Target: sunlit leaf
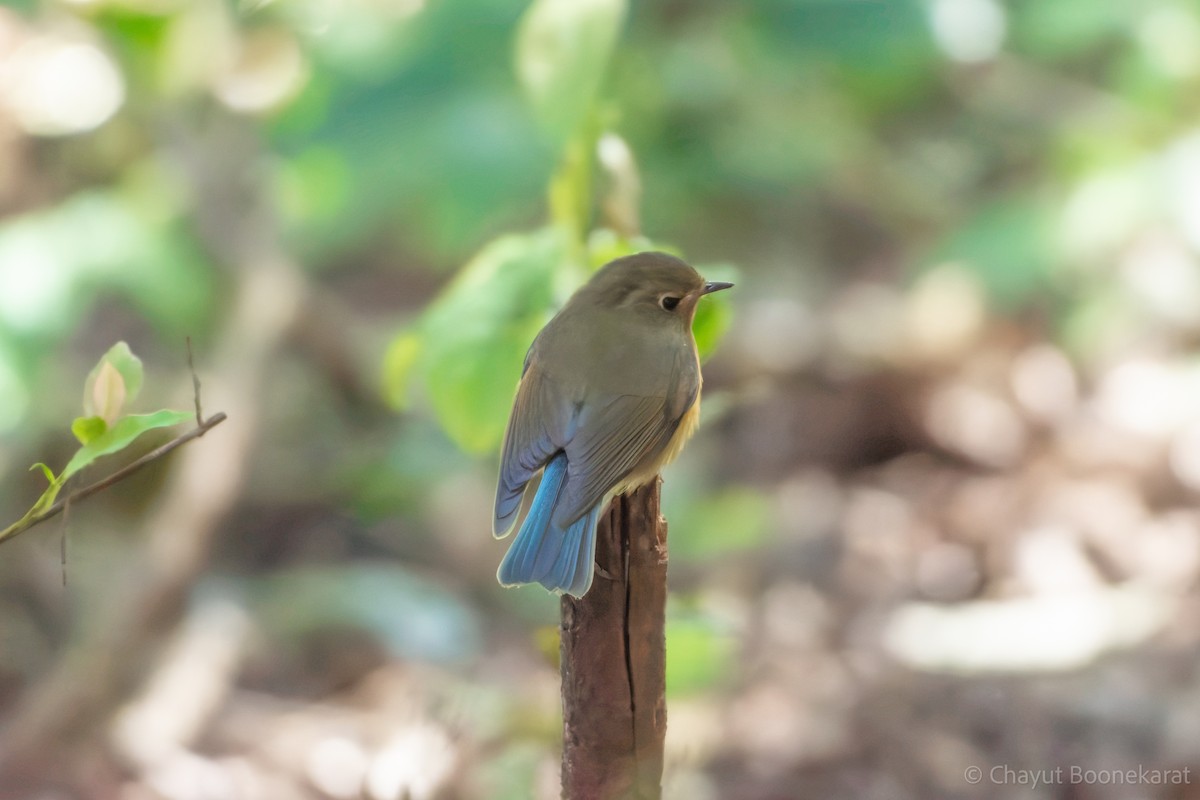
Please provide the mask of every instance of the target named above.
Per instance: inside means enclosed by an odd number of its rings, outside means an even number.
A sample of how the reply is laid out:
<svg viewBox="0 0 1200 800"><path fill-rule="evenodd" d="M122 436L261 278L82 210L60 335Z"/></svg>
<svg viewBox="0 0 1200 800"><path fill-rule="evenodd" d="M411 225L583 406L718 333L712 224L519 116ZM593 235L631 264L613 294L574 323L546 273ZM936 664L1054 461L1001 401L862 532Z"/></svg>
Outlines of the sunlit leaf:
<svg viewBox="0 0 1200 800"><path fill-rule="evenodd" d="M53 484L57 479L50 467L44 463L40 462L37 462L30 467L30 471L36 469L40 469L40 470L50 484Z"/></svg>
<svg viewBox="0 0 1200 800"><path fill-rule="evenodd" d="M40 469L50 484L38 499L24 515L18 520L0 531L0 543L28 527L38 516L52 506L66 481L66 475L55 476L50 468L43 463L39 462L31 466L30 470Z"/></svg>
<svg viewBox="0 0 1200 800"><path fill-rule="evenodd" d="M161 410L153 413L138 415L130 415L121 419L107 431L79 449L69 462L60 477L65 480L101 457L122 450L142 434L152 430L172 426L194 418L194 413L185 411Z"/></svg>
<svg viewBox="0 0 1200 800"><path fill-rule="evenodd" d="M83 405L86 416L99 416L111 424L119 415L124 403L134 400L140 391L143 380L143 364L122 340L111 347L99 360L86 379Z"/></svg>
<svg viewBox="0 0 1200 800"><path fill-rule="evenodd" d="M738 291L736 284L739 279L739 272L732 266L722 265L698 265L698 270L706 280L733 282L735 287L704 297L698 305L693 325L693 333L701 360L705 360L716 348L731 324L733 315L729 293Z"/></svg>
<svg viewBox="0 0 1200 800"><path fill-rule="evenodd" d="M728 302L723 299L707 298L698 305L693 325L693 333L701 360L706 359L716 347L731 323L732 315Z"/></svg>
<svg viewBox="0 0 1200 800"><path fill-rule="evenodd" d="M31 466L29 470L40 469L48 482L47 487L26 515L26 518L41 512L53 505L67 478L63 475L55 476L52 470L46 464L39 462ZM0 535L0 542L5 537Z"/></svg>
<svg viewBox="0 0 1200 800"><path fill-rule="evenodd" d="M516 65L518 76L540 122L555 139L564 140L576 130L594 100L608 65L626 9L625 0L534 0L522 19L516 44Z"/></svg>
<svg viewBox="0 0 1200 800"><path fill-rule="evenodd" d="M120 416L126 399L126 385L124 379L110 361L104 360L101 365L91 388L90 398L94 414L107 423L114 421Z"/></svg>
<svg viewBox="0 0 1200 800"><path fill-rule="evenodd" d="M555 273L563 262L564 248L560 234L550 228L533 234L505 236L486 246L464 269L419 322L420 344L397 344L403 350L420 347L420 367L435 414L445 430L460 447L471 452L485 452L499 445L526 351L551 311Z"/></svg>
<svg viewBox="0 0 1200 800"><path fill-rule="evenodd" d="M101 416L93 416L89 417L78 417L72 423L71 429L77 440L83 445L87 445L108 430L108 423Z"/></svg>
<svg viewBox="0 0 1200 800"><path fill-rule="evenodd" d="M471 452L486 452L499 444L506 422L507 408L511 403L524 353L536 332L536 326L519 327L515 326L495 333L487 342L462 338L439 343L440 356L431 363L427 378L429 392L438 416L449 434L462 448Z"/></svg>

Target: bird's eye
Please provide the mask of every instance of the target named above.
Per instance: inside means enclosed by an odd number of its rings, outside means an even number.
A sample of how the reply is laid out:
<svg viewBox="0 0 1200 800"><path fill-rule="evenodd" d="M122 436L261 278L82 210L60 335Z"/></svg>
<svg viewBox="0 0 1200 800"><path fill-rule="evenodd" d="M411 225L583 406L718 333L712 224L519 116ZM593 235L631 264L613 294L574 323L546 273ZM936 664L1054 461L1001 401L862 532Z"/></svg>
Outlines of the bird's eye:
<svg viewBox="0 0 1200 800"><path fill-rule="evenodd" d="M680 301L680 297L670 296L663 296L660 300L660 304L662 308L668 311L671 311L675 309Z"/></svg>

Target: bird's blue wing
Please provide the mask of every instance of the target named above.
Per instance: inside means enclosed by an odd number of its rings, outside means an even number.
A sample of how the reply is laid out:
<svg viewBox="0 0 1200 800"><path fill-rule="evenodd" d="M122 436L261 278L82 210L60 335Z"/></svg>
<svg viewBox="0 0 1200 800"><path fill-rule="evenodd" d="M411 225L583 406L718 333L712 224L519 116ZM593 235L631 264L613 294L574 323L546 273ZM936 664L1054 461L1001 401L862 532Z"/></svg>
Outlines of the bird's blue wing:
<svg viewBox="0 0 1200 800"><path fill-rule="evenodd" d="M572 405L555 383L544 376L532 347L516 395L503 443L494 512L493 532L498 539L507 536L516 521L526 484L563 446L570 435Z"/></svg>

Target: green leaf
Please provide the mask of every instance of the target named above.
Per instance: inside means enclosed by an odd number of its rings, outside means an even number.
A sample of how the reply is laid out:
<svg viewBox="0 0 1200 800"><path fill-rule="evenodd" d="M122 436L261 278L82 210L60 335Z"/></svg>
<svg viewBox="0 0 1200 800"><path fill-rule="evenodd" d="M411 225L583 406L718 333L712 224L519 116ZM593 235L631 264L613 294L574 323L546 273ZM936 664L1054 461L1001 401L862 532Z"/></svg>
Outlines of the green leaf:
<svg viewBox="0 0 1200 800"><path fill-rule="evenodd" d="M693 324L693 333L700 359L705 361L716 348L731 324L732 315L728 300L723 298L709 297L701 302L697 308Z"/></svg>
<svg viewBox="0 0 1200 800"><path fill-rule="evenodd" d="M625 0L534 0L522 18L516 44L516 69L523 88L540 123L557 141L565 141L578 128L594 101L613 51L626 9Z"/></svg>
<svg viewBox="0 0 1200 800"><path fill-rule="evenodd" d="M109 430L107 422L101 416L92 416L90 417L79 417L74 420L71 427L72 432L82 445L86 445Z"/></svg>
<svg viewBox="0 0 1200 800"><path fill-rule="evenodd" d="M50 467L44 463L38 462L30 466L30 471L41 468L40 469L50 484L54 484L57 479Z"/></svg>
<svg viewBox="0 0 1200 800"><path fill-rule="evenodd" d="M64 481L102 456L114 453L124 449L142 434L155 429L172 426L193 418L195 414L185 411L161 410L153 413L138 415L130 415L121 419L107 431L79 449L68 463L59 479Z"/></svg>
<svg viewBox="0 0 1200 800"><path fill-rule="evenodd" d="M700 265L696 268L708 281L723 281L735 283L735 288L704 297L698 305L693 325L693 333L701 361L707 359L717 347L732 322L732 307L729 292L737 292L736 287L740 274L736 268L726 264Z"/></svg>
<svg viewBox="0 0 1200 800"><path fill-rule="evenodd" d="M33 524L39 514L52 506L66 481L65 475L56 477L46 464L39 462L31 466L29 470L40 468L50 484L29 510L18 520L0 531L0 543L21 532Z"/></svg>
<svg viewBox="0 0 1200 800"><path fill-rule="evenodd" d="M95 379L92 383L91 400L95 414L106 422L114 421L120 416L124 406L126 397L125 380L110 361L105 360L101 364Z"/></svg>
<svg viewBox="0 0 1200 800"><path fill-rule="evenodd" d="M99 360L86 379L83 401L85 416L101 416L110 423L115 420L124 404L135 399L140 391L143 380L143 365L124 341L120 341L109 349Z"/></svg>
<svg viewBox="0 0 1200 800"><path fill-rule="evenodd" d="M53 505L66 480L65 476L55 476L53 472L46 464L39 462L30 467L31 471L39 467L49 484L42 494L29 510L23 519L29 519ZM0 542L6 537L0 536ZM18 521L17 525L22 524Z"/></svg>
<svg viewBox="0 0 1200 800"><path fill-rule="evenodd" d="M505 236L486 246L462 271L420 322L421 369L437 418L450 437L464 450L481 453L495 448L500 442L527 348L550 314L556 274L565 259L562 235L550 228L531 234ZM398 344L403 349L414 345Z"/></svg>
<svg viewBox="0 0 1200 800"><path fill-rule="evenodd" d="M439 419L452 439L467 452L484 453L499 445L519 376L523 355L538 330L535 324L524 329L515 326L499 332L486 343L458 338L441 346L441 355L432 363L427 378L429 392Z"/></svg>

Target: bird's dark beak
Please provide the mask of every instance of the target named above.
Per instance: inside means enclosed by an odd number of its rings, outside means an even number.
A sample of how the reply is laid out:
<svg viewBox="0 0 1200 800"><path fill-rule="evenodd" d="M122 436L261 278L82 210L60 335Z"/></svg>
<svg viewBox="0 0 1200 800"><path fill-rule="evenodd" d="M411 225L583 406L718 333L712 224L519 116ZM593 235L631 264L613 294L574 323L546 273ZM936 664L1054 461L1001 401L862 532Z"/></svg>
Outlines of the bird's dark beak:
<svg viewBox="0 0 1200 800"><path fill-rule="evenodd" d="M728 282L721 282L711 281L705 283L703 290L701 293L703 295L721 291L732 287L735 284Z"/></svg>

